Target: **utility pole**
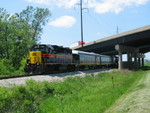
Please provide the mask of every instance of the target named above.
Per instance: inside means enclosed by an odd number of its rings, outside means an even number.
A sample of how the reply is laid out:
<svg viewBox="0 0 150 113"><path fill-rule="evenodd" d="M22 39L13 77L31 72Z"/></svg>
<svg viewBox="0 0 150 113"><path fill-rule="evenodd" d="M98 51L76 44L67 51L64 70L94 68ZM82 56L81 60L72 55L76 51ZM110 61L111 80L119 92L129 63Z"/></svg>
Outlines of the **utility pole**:
<svg viewBox="0 0 150 113"><path fill-rule="evenodd" d="M117 35L119 32L118 26L117 25Z"/></svg>
<svg viewBox="0 0 150 113"><path fill-rule="evenodd" d="M83 26L82 13L83 8L82 7L82 0L80 0L80 11L81 23L81 42L83 48Z"/></svg>

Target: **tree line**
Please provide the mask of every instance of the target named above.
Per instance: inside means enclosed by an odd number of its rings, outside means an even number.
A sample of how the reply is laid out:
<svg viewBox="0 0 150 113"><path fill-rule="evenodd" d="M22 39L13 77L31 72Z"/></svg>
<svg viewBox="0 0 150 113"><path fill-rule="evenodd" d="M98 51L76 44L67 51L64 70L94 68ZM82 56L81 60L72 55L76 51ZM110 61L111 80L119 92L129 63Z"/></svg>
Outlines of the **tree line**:
<svg viewBox="0 0 150 113"><path fill-rule="evenodd" d="M38 43L41 37L43 29L42 27L45 26L48 21L48 19L51 15L51 12L46 8L39 8L37 7L35 8L31 6L28 6L28 7L19 13L11 14L8 13L5 9L1 8L0 9L0 71L1 73L0 74L6 74L5 72L5 68L7 68L9 70L13 69L12 70L12 71L17 70L20 68L22 59L26 58L31 47L32 46L37 43Z"/></svg>

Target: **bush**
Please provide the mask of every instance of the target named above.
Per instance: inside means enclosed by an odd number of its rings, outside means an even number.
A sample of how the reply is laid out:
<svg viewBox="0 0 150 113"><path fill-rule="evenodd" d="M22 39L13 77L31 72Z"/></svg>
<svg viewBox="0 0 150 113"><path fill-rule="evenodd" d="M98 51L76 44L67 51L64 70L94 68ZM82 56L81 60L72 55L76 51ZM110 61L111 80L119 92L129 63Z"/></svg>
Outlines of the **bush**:
<svg viewBox="0 0 150 113"><path fill-rule="evenodd" d="M34 113L38 111L38 107L41 101L46 97L52 95L54 90L51 85L47 82L39 83L35 81L31 80L29 81L27 81L27 86L21 86L23 85L12 87L14 88L0 88L0 113L10 112L27 113Z"/></svg>
<svg viewBox="0 0 150 113"><path fill-rule="evenodd" d="M14 71L13 74L14 75L21 75L25 74L24 69L26 64L26 60L27 60L25 57L23 60L22 58L19 69Z"/></svg>
<svg viewBox="0 0 150 113"><path fill-rule="evenodd" d="M18 70L13 67L12 62L11 60L7 59L1 59L0 62L0 74L1 78L3 76L11 76L20 75L24 74L24 68L26 63L26 59L22 59L20 68Z"/></svg>
<svg viewBox="0 0 150 113"><path fill-rule="evenodd" d="M13 66L12 65L11 61L8 59L3 59L1 60L0 61L0 74L3 75L12 75L12 74L15 70Z"/></svg>

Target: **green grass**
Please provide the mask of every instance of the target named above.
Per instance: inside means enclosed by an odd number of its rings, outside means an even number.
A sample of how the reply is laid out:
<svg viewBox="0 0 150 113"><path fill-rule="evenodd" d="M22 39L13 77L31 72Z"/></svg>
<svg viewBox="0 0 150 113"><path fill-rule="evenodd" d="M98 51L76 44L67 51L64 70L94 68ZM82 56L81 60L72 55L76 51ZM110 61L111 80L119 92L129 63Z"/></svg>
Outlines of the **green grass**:
<svg viewBox="0 0 150 113"><path fill-rule="evenodd" d="M88 76L84 78L80 78L70 79L67 80L67 83L72 83L67 85L66 85L70 91L66 91L66 92L62 94L56 93L58 94L43 101L43 102L40 106L40 112L43 113L71 113L69 112L76 113L101 113L105 111L111 104L115 102L115 100L119 98L122 94L124 94L131 85L138 79L140 79L141 75L145 72L117 72L115 71L111 73L102 73L96 77Z"/></svg>
<svg viewBox="0 0 150 113"><path fill-rule="evenodd" d="M146 65L144 66L150 66L150 62L148 62L144 64Z"/></svg>
<svg viewBox="0 0 150 113"><path fill-rule="evenodd" d="M42 113L93 113L101 113L103 112L110 106L123 94L128 91L128 89L144 75L149 71L139 71L135 72L123 71L122 72L118 71L114 71L112 72L108 72L100 73L99 75L95 76L89 75L83 78L77 77L73 78L69 78L63 82L57 82L53 83L43 82L28 81L26 86L16 86L13 88L0 88L0 112L24 113L28 112L29 113L33 113L37 112ZM139 86L139 88L140 88L144 86Z"/></svg>

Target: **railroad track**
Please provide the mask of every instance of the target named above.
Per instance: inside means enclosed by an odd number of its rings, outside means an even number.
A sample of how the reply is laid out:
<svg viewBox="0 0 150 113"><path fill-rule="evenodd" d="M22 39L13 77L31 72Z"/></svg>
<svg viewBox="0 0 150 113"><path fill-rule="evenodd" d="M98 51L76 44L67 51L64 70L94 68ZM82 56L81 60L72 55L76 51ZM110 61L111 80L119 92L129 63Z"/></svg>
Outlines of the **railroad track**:
<svg viewBox="0 0 150 113"><path fill-rule="evenodd" d="M60 72L62 71L58 72L55 71L51 73L39 74L30 74L22 75L8 76L4 77L0 77L0 80L7 79L15 78L19 78L28 77L41 75L50 74L56 74L63 73L72 72L74 71L70 71Z"/></svg>
<svg viewBox="0 0 150 113"><path fill-rule="evenodd" d="M30 77L35 76L39 76L42 75L40 76L44 75L57 74L62 74L60 73L64 74L62 73L74 72L78 72L76 71L65 71L63 72L55 72L42 74L32 74L20 75L10 76L4 77L0 77L0 80L6 79L17 78ZM91 71L89 70L78 70L81 71ZM106 70L111 68L106 68L104 69L105 68L101 69L101 70L105 69L103 70L107 69ZM91 69L94 70L98 70L96 69Z"/></svg>
<svg viewBox="0 0 150 113"><path fill-rule="evenodd" d="M26 74L28 75L18 75L12 76L0 77L0 80L7 79L16 78L27 77L34 76L36 75L32 75Z"/></svg>

